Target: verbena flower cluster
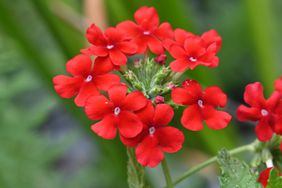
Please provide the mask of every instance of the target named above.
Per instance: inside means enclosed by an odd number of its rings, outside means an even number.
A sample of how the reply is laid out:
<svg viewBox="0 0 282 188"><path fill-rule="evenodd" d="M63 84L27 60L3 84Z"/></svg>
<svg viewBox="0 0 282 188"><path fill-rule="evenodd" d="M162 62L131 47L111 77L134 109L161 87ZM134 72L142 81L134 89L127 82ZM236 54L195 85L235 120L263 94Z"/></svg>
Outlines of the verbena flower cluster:
<svg viewBox="0 0 282 188"><path fill-rule="evenodd" d="M127 20L114 27L110 27L103 32L94 23L87 29L86 37L90 44L88 48L81 50L81 53L66 63L66 70L71 76L59 75L54 77L53 81L56 92L63 98L73 98L76 105L84 108L87 116L91 119L96 121L91 127L92 131L104 139L114 139L118 133L121 141L125 146L135 148L136 160L144 166L155 167L164 159L164 153L175 153L181 149L184 141L184 133L170 124L174 115L174 108L185 106L180 122L187 129L193 131L199 131L203 129L203 121L210 128L215 130L225 128L231 120L231 116L219 108L225 108L227 101L227 96L219 87L213 86L204 88L195 80L187 79L180 84L179 77L186 70L192 70L200 65L212 68L219 66L219 59L216 55L222 44L222 39L215 30L208 31L199 36L182 29L173 29L168 22L160 23L158 14L155 8L143 6L134 13L134 21ZM240 106L237 112L238 118L243 121L247 120L260 121L256 127L256 132L259 140L267 141L271 138L273 133L282 134L282 105L281 101L282 83L281 79L275 82L276 92L266 101L263 96L262 86L258 83L251 84L246 87L244 99L251 107Z"/></svg>

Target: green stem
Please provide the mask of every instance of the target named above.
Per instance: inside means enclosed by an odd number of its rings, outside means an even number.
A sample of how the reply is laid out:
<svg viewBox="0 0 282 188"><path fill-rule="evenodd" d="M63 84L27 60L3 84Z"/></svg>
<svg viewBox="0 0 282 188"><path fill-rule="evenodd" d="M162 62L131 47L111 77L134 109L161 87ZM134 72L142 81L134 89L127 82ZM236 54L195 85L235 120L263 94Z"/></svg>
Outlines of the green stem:
<svg viewBox="0 0 282 188"><path fill-rule="evenodd" d="M188 177L201 170L213 163L217 161L217 156L215 156L211 158L190 169L185 172L184 173L183 175L176 179L173 183L173 185L175 185L179 183ZM253 143L236 148L229 151L229 152L231 156L237 154L247 151L254 151L255 149L255 142ZM167 188L169 188L168 186Z"/></svg>
<svg viewBox="0 0 282 188"><path fill-rule="evenodd" d="M167 188L172 188L174 187L170 173L166 159L164 158L161 163L162 165L163 174L164 174L166 181Z"/></svg>

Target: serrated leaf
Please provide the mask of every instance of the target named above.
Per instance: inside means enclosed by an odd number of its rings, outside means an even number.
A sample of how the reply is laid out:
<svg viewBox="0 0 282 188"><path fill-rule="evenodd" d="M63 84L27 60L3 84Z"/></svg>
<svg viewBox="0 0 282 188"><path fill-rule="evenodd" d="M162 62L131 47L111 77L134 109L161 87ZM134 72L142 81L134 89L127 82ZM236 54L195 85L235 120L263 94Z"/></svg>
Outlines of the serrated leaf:
<svg viewBox="0 0 282 188"><path fill-rule="evenodd" d="M274 169L272 169L270 173L270 174L267 187L265 188L278 188L282 187L282 176L279 176L276 170Z"/></svg>
<svg viewBox="0 0 282 188"><path fill-rule="evenodd" d="M220 185L221 188L261 188L261 186L257 181L257 176L253 173L251 171L249 167L246 163L239 160L235 158L231 157L227 150L224 149L218 152L218 163L220 164L221 172L221 176L219 177Z"/></svg>
<svg viewBox="0 0 282 188"><path fill-rule="evenodd" d="M129 188L147 188L149 187L145 185L145 176L144 169L137 161L135 155L134 149L128 148L127 151L128 159L127 170L128 180L128 184Z"/></svg>

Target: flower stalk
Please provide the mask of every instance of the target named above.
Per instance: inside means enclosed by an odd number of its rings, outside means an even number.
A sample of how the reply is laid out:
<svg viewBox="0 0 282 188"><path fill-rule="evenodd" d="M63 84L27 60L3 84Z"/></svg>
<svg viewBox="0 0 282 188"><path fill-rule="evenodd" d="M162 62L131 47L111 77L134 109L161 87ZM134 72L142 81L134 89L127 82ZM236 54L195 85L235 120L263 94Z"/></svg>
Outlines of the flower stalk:
<svg viewBox="0 0 282 188"><path fill-rule="evenodd" d="M164 176L165 176L166 184L167 186L165 187L169 188L173 188L174 186L173 182L172 181L171 175L170 174L170 170L169 170L167 162L165 158L164 158L161 163Z"/></svg>

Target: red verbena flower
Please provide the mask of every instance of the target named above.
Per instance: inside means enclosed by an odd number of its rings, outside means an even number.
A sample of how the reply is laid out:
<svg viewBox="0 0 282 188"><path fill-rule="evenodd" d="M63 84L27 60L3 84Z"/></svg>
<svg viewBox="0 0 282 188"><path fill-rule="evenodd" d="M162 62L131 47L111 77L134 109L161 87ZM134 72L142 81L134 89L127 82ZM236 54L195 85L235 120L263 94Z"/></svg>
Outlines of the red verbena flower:
<svg viewBox="0 0 282 188"><path fill-rule="evenodd" d="M90 119L97 120L101 120L91 126L92 131L102 137L106 139L111 139L115 138L117 129L119 130L120 135L129 138L134 137L142 131L143 127L142 123L135 113L137 111L141 109L146 106L147 100L141 92L137 91L132 92L126 95L127 91L126 85L121 84L112 86L108 91L109 100L104 95L90 97L87 101L85 107L85 111L87 115Z"/></svg>
<svg viewBox="0 0 282 188"><path fill-rule="evenodd" d="M107 90L111 86L120 82L120 77L114 74L106 73L98 67L97 68L95 64L92 69L92 60L88 56L80 54L76 56L72 59L67 62L66 67L66 71L73 76L58 75L54 77L53 80L54 87L59 96L66 98L71 98L75 96L75 104L80 107L84 106L85 102L87 98L93 95L99 95L101 90Z"/></svg>
<svg viewBox="0 0 282 188"><path fill-rule="evenodd" d="M267 100L264 98L263 91L263 86L259 82L255 82L246 86L244 94L244 100L250 107L244 105L240 105L237 110L237 117L239 121L248 121L246 120L255 121L259 121L255 129L256 134L259 140L264 142L271 139L274 131L280 127L280 122L276 119L279 118L275 115L281 99L279 92L275 91Z"/></svg>
<svg viewBox="0 0 282 188"><path fill-rule="evenodd" d="M154 53L158 54L162 54L164 51L163 45L163 41L168 38L173 38L173 31L170 24L167 21L159 25L159 17L157 12L155 8L151 7L143 6L135 12L134 16L136 23L132 21L125 21L117 25L117 29L118 28L123 31L129 36L131 37L133 42L137 44L138 48L136 53L139 54L144 53L148 48Z"/></svg>
<svg viewBox="0 0 282 188"><path fill-rule="evenodd" d="M86 36L88 40L92 45L88 48L81 51L84 53L90 55L98 56L94 64L97 64L105 69L110 70L116 69L120 66L126 64L127 60L127 55L132 55L136 53L137 47L135 43L131 42L125 34L119 30L112 27L108 28L104 34L96 25L92 24L87 30Z"/></svg>
<svg viewBox="0 0 282 188"><path fill-rule="evenodd" d="M156 105L155 110L150 100L147 104L147 106L137 113L140 118L144 124L144 128L142 132L134 138L128 139L121 136L123 143L129 146L133 147L137 145L136 150L136 157L138 162L144 166L154 167L158 165L162 160L164 156L163 152L174 153L181 149L184 141L184 136L182 132L175 128L170 126L165 126L172 120L174 113L173 109L169 105L165 104L160 104Z"/></svg>
<svg viewBox="0 0 282 188"><path fill-rule="evenodd" d="M198 131L203 129L203 123L204 119L209 128L214 129L221 129L226 127L231 120L231 116L227 112L221 111L216 110L217 107L225 107L227 101L227 97L220 88L215 86L209 87L203 90L198 82L194 80L187 80L183 82L183 83L181 88L174 88L171 94L173 101L177 104L185 105L190 107L185 109L182 115L181 120L182 125L186 128L193 131Z"/></svg>
<svg viewBox="0 0 282 188"><path fill-rule="evenodd" d="M275 90L279 91L281 94L282 96L282 77L281 75L280 79L276 80L274 86L275 84Z"/></svg>

